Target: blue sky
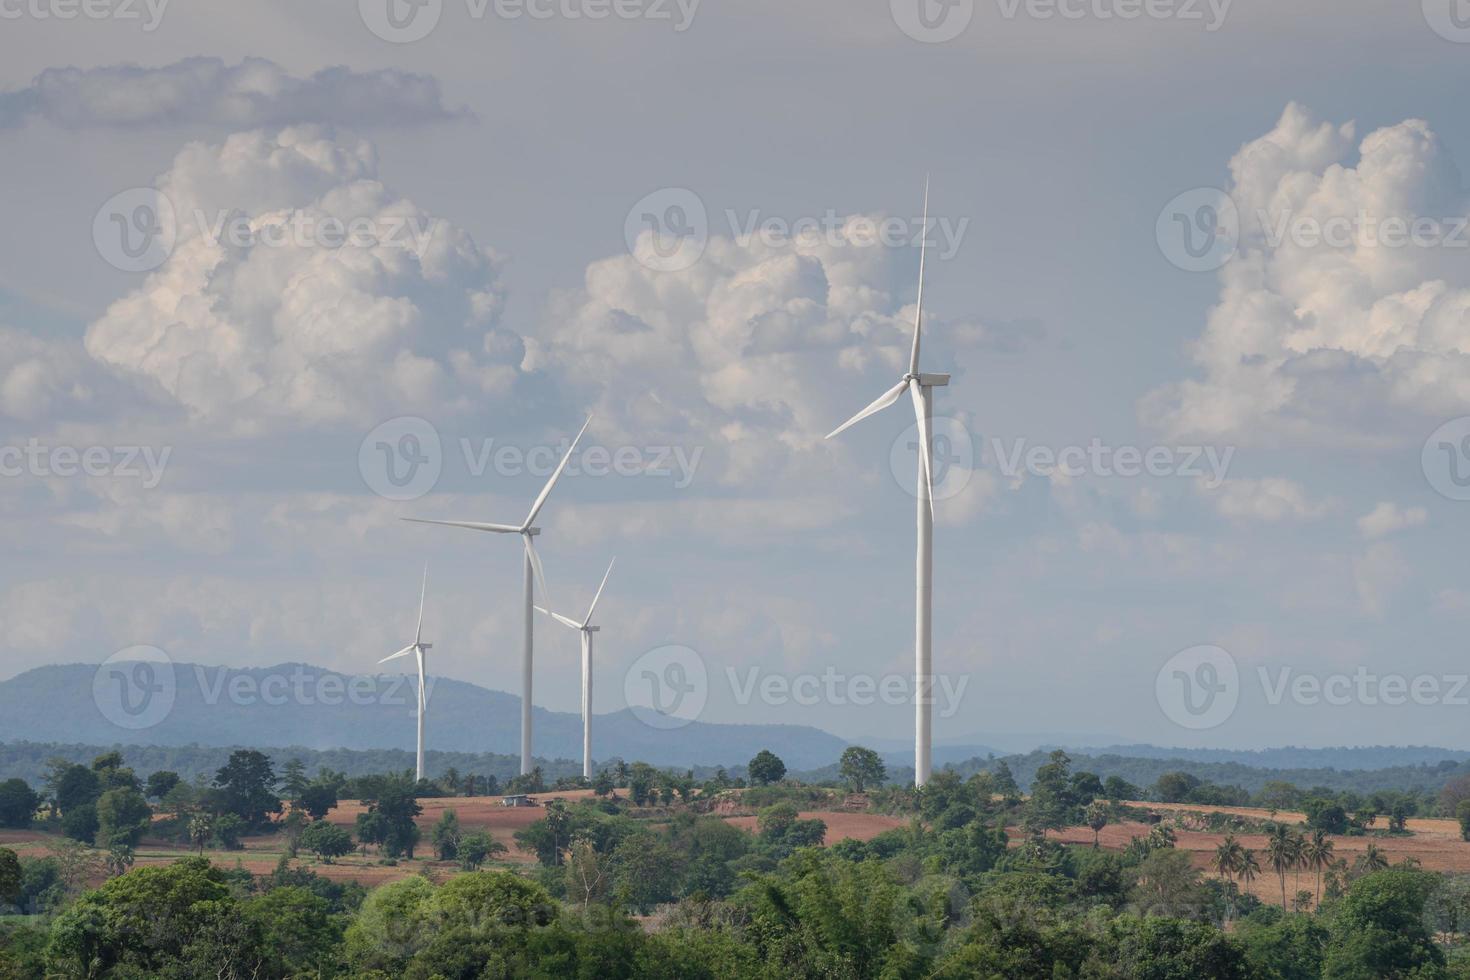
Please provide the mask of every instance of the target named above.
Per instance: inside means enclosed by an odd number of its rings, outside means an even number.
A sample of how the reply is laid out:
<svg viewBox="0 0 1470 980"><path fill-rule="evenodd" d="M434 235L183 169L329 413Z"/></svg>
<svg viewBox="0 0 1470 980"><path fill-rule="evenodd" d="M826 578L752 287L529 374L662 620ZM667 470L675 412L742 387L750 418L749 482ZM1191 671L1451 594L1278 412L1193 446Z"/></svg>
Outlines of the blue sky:
<svg viewBox="0 0 1470 980"><path fill-rule="evenodd" d="M518 521L541 481L534 473L471 465L483 447L555 448L595 411L588 442L651 467L676 448L698 463L687 481L664 475L569 477L548 504L542 548L557 604L583 607L614 553L599 652L599 712L622 707L623 676L644 652L672 642L697 650L710 671L707 720L815 723L846 737L903 738L913 723L905 705L738 703L726 673L904 675L911 659L913 498L889 452L911 422L899 406L830 444L820 437L897 379L912 313L918 249L833 242L732 241L731 220L918 217L924 173L933 174L932 216L964 231L952 257L929 256L925 368L956 375L935 407L974 442L974 468L938 506L935 669L969 682L937 733L1086 731L1166 744L1466 743L1466 712L1447 692L1425 704L1271 698L1284 676L1400 675L1455 686L1470 603L1459 541L1468 505L1435 491L1420 455L1432 432L1469 413L1466 252L1456 241L1470 137L1460 106L1470 47L1437 33L1449 5L1234 1L1217 24L1181 16L1102 19L1117 3L1074 5L1075 19L977 1L968 28L945 44L914 40L887 3L700 2L684 30L673 19L474 18L463 0L445 0L436 29L412 44L375 37L357 3L259 3L231 11L172 0L151 31L140 20L37 17L38 0L6 21L0 45L0 203L12 233L0 239L0 446L102 447L114 463L100 475L58 476L54 463L0 479L6 562L0 573L0 675L151 643L179 660L256 665L300 658L343 670L368 669L410 628L419 569L429 560L436 670L505 690L516 689L520 570L514 542L403 524L399 516ZM428 250L329 248L317 240L225 247L205 236L193 215L357 217L435 229ZM995 451L1093 444L1166 450L1179 469L1195 446L1230 459L1225 477L1009 474ZM412 501L375 495L358 462L363 442L382 422L423 417L442 440L440 478ZM94 218L132 189L164 194L180 213L178 242L155 269L122 272L94 242ZM1155 229L1177 194L1223 188L1240 212L1240 247L1218 270L1183 271ZM1156 688L1174 654L1208 643L1238 666L1238 708L1213 728L1177 725ZM709 247L687 269L650 270L626 244L630 210L649 194L662 214L671 187L691 191L708 217ZM1424 246L1327 248L1301 238L1333 218L1367 211L1369 224L1430 217L1442 238ZM575 710L575 637L541 631L537 703ZM158 484L116 471L130 446L171 450ZM1274 220L1301 220L1284 242L1270 241Z"/></svg>

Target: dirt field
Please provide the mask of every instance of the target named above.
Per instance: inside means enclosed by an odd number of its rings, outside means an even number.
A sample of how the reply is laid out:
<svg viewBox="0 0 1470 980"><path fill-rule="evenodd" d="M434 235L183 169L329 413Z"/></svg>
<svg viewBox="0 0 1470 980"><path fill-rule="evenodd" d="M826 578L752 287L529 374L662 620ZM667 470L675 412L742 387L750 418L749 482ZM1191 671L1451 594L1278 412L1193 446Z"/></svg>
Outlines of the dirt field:
<svg viewBox="0 0 1470 980"><path fill-rule="evenodd" d="M829 845L843 839L869 840L886 831L905 826L907 821L900 818L880 814L824 811L804 811L799 814L800 819L820 819L828 826L824 843ZM755 833L758 818L754 816L725 817L726 822Z"/></svg>
<svg viewBox="0 0 1470 980"><path fill-rule="evenodd" d="M1446 872L1470 872L1470 842L1461 841L1456 820L1424 818L1407 821L1413 837L1333 837L1334 857L1346 859L1350 865L1373 843L1395 864L1409 857L1416 858L1426 870ZM1265 865L1265 835L1237 833L1236 837L1243 847L1256 852L1263 871L1247 890L1261 899L1279 904L1281 900L1281 880ZM1190 852L1194 864L1207 871L1215 849L1224 839L1225 834L1175 829L1176 847ZM1263 821L1273 819L1269 810L1253 808L1134 803L1129 805L1160 811L1220 812ZM1106 826L1099 836L1100 845L1107 849L1124 849L1133 837L1146 837L1151 825L1139 822L1126 822ZM1092 830L1074 826L1054 835L1054 839L1073 844L1092 844ZM1289 872L1286 882L1288 901L1298 889L1315 890L1315 875L1304 872L1299 876ZM1304 821L1304 814L1278 810L1274 818L1292 825Z"/></svg>

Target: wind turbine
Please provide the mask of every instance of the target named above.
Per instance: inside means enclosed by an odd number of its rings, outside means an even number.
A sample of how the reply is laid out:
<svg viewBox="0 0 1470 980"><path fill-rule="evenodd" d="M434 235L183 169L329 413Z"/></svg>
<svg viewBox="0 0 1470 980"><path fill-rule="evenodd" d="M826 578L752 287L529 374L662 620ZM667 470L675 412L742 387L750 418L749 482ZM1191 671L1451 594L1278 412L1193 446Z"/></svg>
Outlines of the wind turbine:
<svg viewBox="0 0 1470 980"><path fill-rule="evenodd" d="M575 620L557 613L545 607L537 606L537 610L547 614L560 623L581 633L582 662L582 699L584 778L590 780L592 776L591 730L593 689L592 664L593 634L599 631L600 627L590 625L596 607L615 562L615 557L608 568L583 621L579 623Z"/></svg>
<svg viewBox="0 0 1470 980"><path fill-rule="evenodd" d="M416 655L418 675L417 735L416 778L422 781L425 777L425 717L427 706L425 652L433 646L422 641L422 633L424 601L426 595L427 569L426 564L421 591L421 599L414 643L379 661L379 665L412 653Z"/></svg>
<svg viewBox="0 0 1470 980"><path fill-rule="evenodd" d="M908 369L897 384L827 436L832 438L858 422L896 403L907 390L911 398L916 416L920 438L917 490L916 616L915 635L915 785L922 788L929 779L931 772L933 675L931 638L932 596L933 484L931 422L933 398L931 389L949 384L950 375L921 373L919 367L929 184L926 176L918 294L910 359Z"/></svg>
<svg viewBox="0 0 1470 980"><path fill-rule="evenodd" d="M547 605L551 605L541 562L532 541L541 531L533 525L536 519L591 421L590 415L564 456L535 500L524 522L519 525L403 518L411 522L464 528L497 534L518 534L523 538L525 556L523 586L524 612L521 719L521 774L528 774L532 767L533 606L533 591L537 585Z"/></svg>

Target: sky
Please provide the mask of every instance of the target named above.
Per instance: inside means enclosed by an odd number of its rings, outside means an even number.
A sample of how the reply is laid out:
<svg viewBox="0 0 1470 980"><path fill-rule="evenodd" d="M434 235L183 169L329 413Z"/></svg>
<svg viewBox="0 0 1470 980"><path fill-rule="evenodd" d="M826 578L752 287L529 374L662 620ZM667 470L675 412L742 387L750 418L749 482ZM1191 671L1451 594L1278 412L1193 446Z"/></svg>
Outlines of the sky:
<svg viewBox="0 0 1470 980"><path fill-rule="evenodd" d="M1164 0L683 0L267 0L233 7L190 0L0 0L0 518L0 679L49 663L96 662L142 644L181 662L251 666L296 661L360 672L411 639L424 564L432 672L515 692L519 685L521 554L514 538L404 523L401 517L519 523L572 435L594 420L538 522L552 606L578 618L616 555L598 616L596 712L619 710L674 660L700 668L703 721L814 724L849 739L904 740L911 731L915 449L912 411L902 403L829 441L824 436L905 373L923 237L926 241L923 370L954 376L939 390L934 615L937 738L1045 733L1199 746L1422 744L1470 748L1469 584L1460 546L1470 521L1470 203L1465 190L1470 27L1456 0L1411 3ZM538 621L536 704L577 710L577 636Z"/></svg>

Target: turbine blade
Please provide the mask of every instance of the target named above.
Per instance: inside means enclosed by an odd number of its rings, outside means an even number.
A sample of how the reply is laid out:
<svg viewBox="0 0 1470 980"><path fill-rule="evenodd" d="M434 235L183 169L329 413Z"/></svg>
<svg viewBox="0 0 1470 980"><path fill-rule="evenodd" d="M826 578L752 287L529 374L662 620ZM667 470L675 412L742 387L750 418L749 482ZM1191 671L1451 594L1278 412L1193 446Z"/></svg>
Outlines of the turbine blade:
<svg viewBox="0 0 1470 980"><path fill-rule="evenodd" d="M933 514L933 478L931 454L932 450L931 423L927 413L921 382L913 378L909 384L909 390L914 404L920 437L920 445L919 450L926 494L930 513Z"/></svg>
<svg viewBox="0 0 1470 980"><path fill-rule="evenodd" d="M379 664L386 663L392 660L400 658L412 653L417 649L417 645L411 645L379 661Z"/></svg>
<svg viewBox="0 0 1470 980"><path fill-rule="evenodd" d="M415 645L421 641L424 610L424 606L426 595L427 571L427 562L424 569L423 582L421 588L421 599L416 634Z"/></svg>
<svg viewBox="0 0 1470 980"><path fill-rule="evenodd" d="M500 524L472 522L448 521L408 518L400 519L409 522L464 528L481 531L497 533L519 533L521 529L515 526Z"/></svg>
<svg viewBox="0 0 1470 980"><path fill-rule="evenodd" d="M901 396L907 384L906 380L900 382L886 392L854 416L826 436L829 439L839 434L858 422L894 404Z"/></svg>
<svg viewBox="0 0 1470 980"><path fill-rule="evenodd" d="M615 557L610 563L608 568L590 606L583 625L591 624L593 613L602 593L615 562Z"/></svg>
<svg viewBox="0 0 1470 980"><path fill-rule="evenodd" d="M531 527L549 495L572 455L580 439L590 424L593 416L590 415L570 445L566 453L536 499L522 527Z"/></svg>
<svg viewBox="0 0 1470 980"><path fill-rule="evenodd" d="M537 611L546 614L560 623L574 629L581 629L582 625L571 619L558 613L553 612L544 607L538 605L534 607Z"/></svg>
<svg viewBox="0 0 1470 980"><path fill-rule="evenodd" d="M537 587L540 591L543 601L548 609L552 608L553 604L550 599L542 564L532 542L532 536L528 534L522 534L527 556L531 564Z"/></svg>
<svg viewBox="0 0 1470 980"><path fill-rule="evenodd" d="M922 307L927 237L927 220L929 197L929 178L926 174L924 198L923 223L921 230L921 257L914 329L909 370L909 374L917 374L919 370Z"/></svg>

